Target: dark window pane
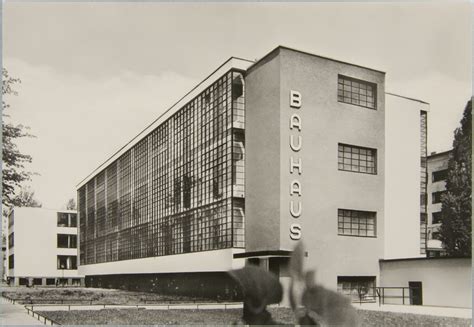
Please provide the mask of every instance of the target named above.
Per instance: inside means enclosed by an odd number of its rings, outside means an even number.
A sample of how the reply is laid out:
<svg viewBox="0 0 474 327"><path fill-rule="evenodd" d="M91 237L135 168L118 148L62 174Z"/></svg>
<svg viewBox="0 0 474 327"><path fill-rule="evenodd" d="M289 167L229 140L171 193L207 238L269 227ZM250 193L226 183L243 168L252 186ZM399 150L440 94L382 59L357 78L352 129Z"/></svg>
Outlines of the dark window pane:
<svg viewBox="0 0 474 327"><path fill-rule="evenodd" d="M68 214L66 213L58 213L58 222L57 226L60 227L68 227Z"/></svg>

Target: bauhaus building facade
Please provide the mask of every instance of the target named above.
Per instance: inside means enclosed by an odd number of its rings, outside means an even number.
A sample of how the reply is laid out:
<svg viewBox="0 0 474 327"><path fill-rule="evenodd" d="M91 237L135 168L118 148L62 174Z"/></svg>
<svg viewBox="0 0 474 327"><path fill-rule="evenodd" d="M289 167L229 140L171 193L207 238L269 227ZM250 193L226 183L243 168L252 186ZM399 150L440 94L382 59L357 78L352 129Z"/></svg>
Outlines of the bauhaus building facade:
<svg viewBox="0 0 474 327"><path fill-rule="evenodd" d="M251 263L258 264L278 275L284 284L288 278L287 265L292 249L299 240L306 245L306 265L317 270L316 281L330 288L349 289L357 285L380 286L380 259L420 257L425 251L426 213L426 103L385 92L384 72L279 46L257 62L234 58L228 60L78 185L79 237L79 272L85 275L87 285L107 287L123 286L209 295L225 290L224 296L232 296L233 284L225 272Z"/></svg>

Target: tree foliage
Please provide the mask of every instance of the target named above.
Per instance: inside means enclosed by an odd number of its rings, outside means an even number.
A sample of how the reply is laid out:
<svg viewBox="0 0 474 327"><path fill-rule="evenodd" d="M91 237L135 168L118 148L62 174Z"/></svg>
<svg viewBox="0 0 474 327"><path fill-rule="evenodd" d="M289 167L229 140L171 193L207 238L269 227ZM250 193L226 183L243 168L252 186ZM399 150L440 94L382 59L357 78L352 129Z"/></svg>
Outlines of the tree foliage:
<svg viewBox="0 0 474 327"><path fill-rule="evenodd" d="M446 183L446 192L442 198L442 223L440 229L440 238L448 255L453 256L471 256L471 244L472 236L471 229L472 205L471 198L472 187L471 183L472 155L472 99L466 105L461 122L461 126L456 129L454 133L453 149L448 162L448 175Z"/></svg>
<svg viewBox="0 0 474 327"><path fill-rule="evenodd" d="M70 198L72 199L69 199L66 205L66 210L76 210L77 208L76 202L74 198Z"/></svg>
<svg viewBox="0 0 474 327"><path fill-rule="evenodd" d="M42 204L36 199L35 198L35 194L33 190L32 190L28 187L22 187L17 195L12 199L11 204L12 206L17 207L42 207Z"/></svg>
<svg viewBox="0 0 474 327"><path fill-rule="evenodd" d="M15 84L21 83L20 79L11 77L4 67L2 73L2 109L3 107L2 116L2 140L3 144L2 153L2 203L7 206L11 206L16 193L20 188L23 182L31 179L32 173L24 170L26 163L30 163L32 160L31 156L21 153L14 141L23 137L33 137L27 132L28 128L22 125L16 125L6 120L10 117L7 113L10 106L5 100L9 95L18 95L14 88Z"/></svg>

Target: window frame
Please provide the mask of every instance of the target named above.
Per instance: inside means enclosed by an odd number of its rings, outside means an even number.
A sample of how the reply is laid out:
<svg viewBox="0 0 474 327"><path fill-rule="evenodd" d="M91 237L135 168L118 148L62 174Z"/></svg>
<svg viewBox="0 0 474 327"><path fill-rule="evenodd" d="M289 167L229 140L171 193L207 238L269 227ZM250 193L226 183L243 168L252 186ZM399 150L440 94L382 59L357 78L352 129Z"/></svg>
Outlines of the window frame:
<svg viewBox="0 0 474 327"><path fill-rule="evenodd" d="M438 191L432 192L431 196L432 200L432 204L435 204L442 203L442 197L445 193L446 195L446 190L442 190L444 191Z"/></svg>
<svg viewBox="0 0 474 327"><path fill-rule="evenodd" d="M360 107L372 110L377 110L377 93L378 95L377 88L378 88L377 83L375 83L341 74L338 74L337 79L337 100L339 103L343 103ZM340 80L342 79L344 85L344 80L347 80L351 82L350 98L353 99L352 94L356 94L352 90L352 83L357 83L365 85L367 91L367 87L372 87L373 108L367 105L360 104L360 96L362 95L360 92L360 86L358 87L359 91L357 94L359 103L353 103L352 101L348 102L343 100L348 97L344 97L344 86L342 92L343 92L342 97L342 101L340 95ZM367 103L369 101L364 101ZM365 96L367 97L367 93Z"/></svg>
<svg viewBox="0 0 474 327"><path fill-rule="evenodd" d="M432 212L432 224L441 224L442 222L442 212L440 211L436 211L438 212Z"/></svg>
<svg viewBox="0 0 474 327"><path fill-rule="evenodd" d="M344 143L338 143L337 150L337 158L338 170L340 171L344 171L354 173L358 173L372 175L378 175L378 152L376 148L372 148L355 145L348 144ZM340 165L344 166L345 165L344 160L345 159L344 155L346 152L344 151L344 147L349 147L351 148L351 164L350 164L352 167L352 153L353 155L352 148L356 148L360 150L373 151L373 158L374 168L373 166L374 172L370 172L366 171L366 172L360 170L361 167L360 163L361 159L359 158L358 168L359 170L357 171L351 170L353 169L348 169L340 168ZM342 154L343 154L342 158L343 162L341 164L339 153L340 153L339 149L342 145L343 149ZM359 150L359 154L360 156L360 152ZM366 162L368 162L367 159ZM368 168L370 167L365 167Z"/></svg>
<svg viewBox="0 0 474 327"><path fill-rule="evenodd" d="M76 270L78 269L78 265L77 256L73 255L57 255L57 270ZM62 259L66 260L66 263L65 268L61 268L60 261ZM68 262L70 267L68 269Z"/></svg>
<svg viewBox="0 0 474 327"><path fill-rule="evenodd" d="M358 237L367 238L377 238L377 211L358 210L343 208L338 208L337 213L337 235L340 236ZM352 220L356 218L352 216L348 217L340 214L341 211L346 211L369 214L373 214L373 218L368 216L362 217L357 217L358 221L357 225L360 227L361 223L360 222L360 218L367 219L373 219L373 231L374 235L360 235L360 228L358 230L359 234L352 234L353 229L352 228ZM351 226L349 230L352 233L348 234L341 233L340 228L340 223L344 224L344 218L350 218L350 224ZM365 229L366 234L368 234L369 229ZM365 227L369 226L368 222L366 222ZM345 229L343 226L342 231L343 229L343 233ZM342 217L342 222L341 220Z"/></svg>
<svg viewBox="0 0 474 327"><path fill-rule="evenodd" d="M448 176L448 169L446 168L447 169L443 169L435 171L432 172L432 183L440 182L445 181L447 180ZM438 177L441 175L442 178Z"/></svg>

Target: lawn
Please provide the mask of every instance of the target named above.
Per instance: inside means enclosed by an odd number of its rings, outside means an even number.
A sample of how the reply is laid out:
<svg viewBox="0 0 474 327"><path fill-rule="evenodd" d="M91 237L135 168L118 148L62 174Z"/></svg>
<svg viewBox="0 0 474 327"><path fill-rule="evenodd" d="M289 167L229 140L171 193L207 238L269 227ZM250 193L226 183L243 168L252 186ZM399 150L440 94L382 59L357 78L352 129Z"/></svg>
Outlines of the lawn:
<svg viewBox="0 0 474 327"><path fill-rule="evenodd" d="M47 304L67 303L68 304L139 304L150 303L170 303L177 302L181 303L192 302L209 302L210 300L180 296L141 292L110 289L68 287L38 287L34 288L20 287L2 287L0 290L5 296L16 300L16 302L26 304L30 303Z"/></svg>
<svg viewBox="0 0 474 327"><path fill-rule="evenodd" d="M243 324L240 318L242 313L242 309L216 310L183 310L179 309L165 310L109 309L94 311L55 311L41 312L39 313L62 324L73 325L177 325L189 324L192 325L196 324L201 325L220 325ZM471 326L471 321L467 319L408 314L374 311L358 310L361 326L372 326L376 327L385 326L389 327L394 326L424 326L428 327L435 326ZM273 318L283 324L294 324L293 312L289 309L283 308L272 308L268 310L272 313Z"/></svg>

